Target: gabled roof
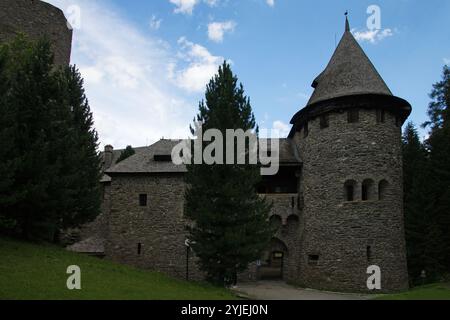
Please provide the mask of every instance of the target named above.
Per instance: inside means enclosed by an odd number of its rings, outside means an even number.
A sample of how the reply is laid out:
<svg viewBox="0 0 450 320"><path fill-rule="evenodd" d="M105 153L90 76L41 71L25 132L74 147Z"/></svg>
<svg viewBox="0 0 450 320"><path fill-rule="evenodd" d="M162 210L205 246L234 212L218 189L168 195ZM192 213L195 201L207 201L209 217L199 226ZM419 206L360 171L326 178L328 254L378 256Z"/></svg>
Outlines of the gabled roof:
<svg viewBox="0 0 450 320"><path fill-rule="evenodd" d="M346 18L346 26L344 34L329 63L323 72L314 80L313 85L315 89L307 105L314 104L318 102L340 97L346 96L366 94L375 94L392 96L392 93L350 31L350 26Z"/></svg>
<svg viewBox="0 0 450 320"><path fill-rule="evenodd" d="M110 169L106 170L102 182L109 182L110 180L109 175L131 173L135 174L150 173L185 173L187 170L185 165L176 165L171 161L156 161L154 156L171 156L172 150L181 140L167 140L163 139L148 147L136 148L136 154L128 158L117 164L113 165ZM300 160L294 143L289 139L279 139L279 161L283 164L300 164ZM270 150L271 143L267 143L265 139L261 139L264 148L267 144Z"/></svg>
<svg viewBox="0 0 450 320"><path fill-rule="evenodd" d="M136 154L122 161L105 171L106 174L125 173L182 173L186 172L186 167L183 165L176 165L171 161L155 161L154 156L156 155L161 156L171 156L172 150L181 140L169 140L163 139L150 146L136 149Z"/></svg>

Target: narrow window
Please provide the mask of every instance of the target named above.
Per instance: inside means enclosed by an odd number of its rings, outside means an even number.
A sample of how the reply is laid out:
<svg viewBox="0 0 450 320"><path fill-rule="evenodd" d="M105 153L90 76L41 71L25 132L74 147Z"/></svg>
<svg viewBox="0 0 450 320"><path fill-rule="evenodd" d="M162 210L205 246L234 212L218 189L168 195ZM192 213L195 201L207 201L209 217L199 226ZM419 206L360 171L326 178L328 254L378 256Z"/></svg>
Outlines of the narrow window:
<svg viewBox="0 0 450 320"><path fill-rule="evenodd" d="M364 184L362 186L362 201L367 201L368 199L368 186Z"/></svg>
<svg viewBox="0 0 450 320"><path fill-rule="evenodd" d="M350 180L345 183L344 188L345 196L345 200L349 202L355 201L355 195L356 183L354 180Z"/></svg>
<svg viewBox="0 0 450 320"><path fill-rule="evenodd" d="M369 262L371 261L372 257L372 251L371 246L367 246L366 250L367 260Z"/></svg>
<svg viewBox="0 0 450 320"><path fill-rule="evenodd" d="M140 255L141 255L142 251L142 244L140 243L138 243L137 250L137 254Z"/></svg>
<svg viewBox="0 0 450 320"><path fill-rule="evenodd" d="M385 110L382 110L378 109L377 112L377 123L385 123Z"/></svg>
<svg viewBox="0 0 450 320"><path fill-rule="evenodd" d="M347 114L348 118L348 123L355 123L359 122L359 110L357 109L351 109L353 110L349 110Z"/></svg>
<svg viewBox="0 0 450 320"><path fill-rule="evenodd" d="M320 116L320 128L323 129L328 128L329 126L329 115L327 114Z"/></svg>
<svg viewBox="0 0 450 320"><path fill-rule="evenodd" d="M374 184L373 180L369 179L367 179L363 181L362 186L362 200L364 201L373 200L374 196Z"/></svg>
<svg viewBox="0 0 450 320"><path fill-rule="evenodd" d="M319 255L309 255L308 258L308 264L314 266L318 264L319 260Z"/></svg>
<svg viewBox="0 0 450 320"><path fill-rule="evenodd" d="M305 138L308 137L309 133L309 126L307 121L304 126L304 136Z"/></svg>
<svg viewBox="0 0 450 320"><path fill-rule="evenodd" d="M295 197L292 197L291 200L291 207L294 208L295 206Z"/></svg>
<svg viewBox="0 0 450 320"><path fill-rule="evenodd" d="M142 207L146 207L147 205L147 194L140 194L139 197L139 205Z"/></svg>

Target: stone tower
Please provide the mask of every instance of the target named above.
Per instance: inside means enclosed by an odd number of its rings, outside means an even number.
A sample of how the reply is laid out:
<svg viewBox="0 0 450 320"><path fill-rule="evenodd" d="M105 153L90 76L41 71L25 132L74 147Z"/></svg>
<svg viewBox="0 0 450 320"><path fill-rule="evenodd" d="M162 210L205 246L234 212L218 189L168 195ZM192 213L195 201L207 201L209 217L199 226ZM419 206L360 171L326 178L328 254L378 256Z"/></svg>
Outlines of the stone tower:
<svg viewBox="0 0 450 320"><path fill-rule="evenodd" d="M402 174L401 127L411 112L411 107L408 102L393 95L351 33L348 20L346 20L345 32L327 67L314 81L312 85L315 90L306 107L296 114L291 121L293 125L290 137L298 147L303 165L300 181L300 197L304 204L301 220L298 269L298 279L304 286L332 290L367 291L367 268L374 264L381 268L382 290L386 292L406 289L408 285L404 232Z"/></svg>
<svg viewBox="0 0 450 320"><path fill-rule="evenodd" d="M59 9L45 2L38 0L0 0L0 43L6 41L10 40L22 32L32 39L36 39L45 36L51 41L55 57L55 63L59 65L66 65L70 63L72 36L72 31L62 11Z"/></svg>

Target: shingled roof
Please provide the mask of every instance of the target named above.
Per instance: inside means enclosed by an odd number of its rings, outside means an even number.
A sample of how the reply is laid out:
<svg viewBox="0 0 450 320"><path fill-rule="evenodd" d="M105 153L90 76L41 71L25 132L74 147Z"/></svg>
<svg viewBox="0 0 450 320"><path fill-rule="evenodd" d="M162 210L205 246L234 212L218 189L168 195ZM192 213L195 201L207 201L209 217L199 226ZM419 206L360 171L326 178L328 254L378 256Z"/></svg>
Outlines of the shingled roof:
<svg viewBox="0 0 450 320"><path fill-rule="evenodd" d="M315 89L308 103L309 106L318 102L344 96L367 94L375 94L392 96L392 93L388 87L352 34L350 28L348 20L346 18L346 26L344 34L329 63L325 69L314 81L312 85Z"/></svg>
<svg viewBox="0 0 450 320"><path fill-rule="evenodd" d="M171 161L159 161L155 160L155 156L171 156L172 150L181 140L169 140L163 139L148 147L136 148L136 154L113 166L105 171L106 176L103 182L107 182L111 179L107 179L108 175L131 173L185 173L187 170L185 165L176 165ZM280 163L290 164L295 163L300 163L299 157L294 143L289 139L279 139L279 159ZM271 144L267 142L263 138L261 142L264 148L267 144L270 149Z"/></svg>

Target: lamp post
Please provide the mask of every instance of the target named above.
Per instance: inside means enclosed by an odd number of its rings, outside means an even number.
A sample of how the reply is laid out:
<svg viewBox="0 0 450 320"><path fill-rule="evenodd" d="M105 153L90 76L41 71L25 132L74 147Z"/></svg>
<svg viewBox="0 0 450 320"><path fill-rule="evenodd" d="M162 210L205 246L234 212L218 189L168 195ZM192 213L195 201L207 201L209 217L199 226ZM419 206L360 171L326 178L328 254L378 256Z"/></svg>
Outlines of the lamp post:
<svg viewBox="0 0 450 320"><path fill-rule="evenodd" d="M189 257L190 247L190 243L189 239L187 239L185 240L186 252L186 281L189 281Z"/></svg>

